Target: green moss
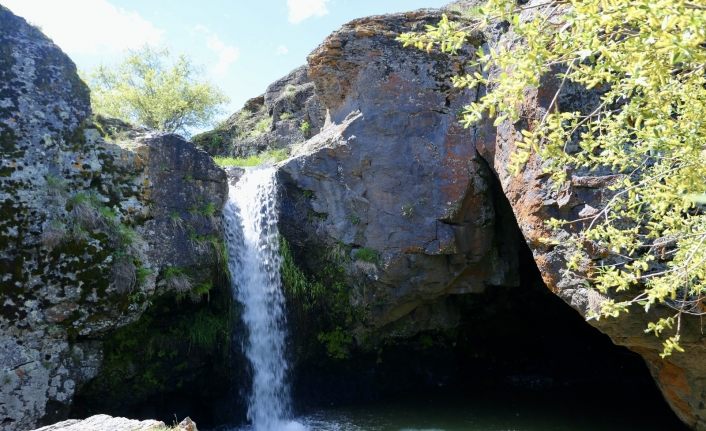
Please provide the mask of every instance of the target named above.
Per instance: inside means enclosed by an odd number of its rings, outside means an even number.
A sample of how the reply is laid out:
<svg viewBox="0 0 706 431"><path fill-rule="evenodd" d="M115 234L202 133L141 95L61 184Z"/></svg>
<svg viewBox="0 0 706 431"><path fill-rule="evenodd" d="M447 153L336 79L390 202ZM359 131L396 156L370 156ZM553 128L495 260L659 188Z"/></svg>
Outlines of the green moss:
<svg viewBox="0 0 706 431"><path fill-rule="evenodd" d="M0 167L0 177L10 177L15 170L15 168L8 166L4 166L6 167Z"/></svg>
<svg viewBox="0 0 706 431"><path fill-rule="evenodd" d="M154 272L151 268L143 267L139 267L136 272L136 276L138 285L143 285L148 277L154 273Z"/></svg>
<svg viewBox="0 0 706 431"><path fill-rule="evenodd" d="M377 264L379 260L379 253L375 250L370 248L364 247L358 249L354 252L354 256L356 260L364 261L365 262Z"/></svg>
<svg viewBox="0 0 706 431"><path fill-rule="evenodd" d="M338 360L347 358L354 342L352 332L353 326L362 320L363 310L350 304L351 287L347 282L345 267L346 251L336 249L322 250L315 256L309 256L312 262L316 262L317 270L307 274L297 265L291 247L285 239L281 237L280 248L282 259L281 273L283 286L289 303L298 317L297 334L300 360L321 355Z"/></svg>
<svg viewBox="0 0 706 431"><path fill-rule="evenodd" d="M193 289L193 293L196 295L201 296L208 295L212 289L213 288L213 284L209 281L210 282L205 282L197 284Z"/></svg>
<svg viewBox="0 0 706 431"><path fill-rule="evenodd" d="M168 279L174 278L179 276L186 275L186 271L183 268L172 266L166 268L163 272L163 278Z"/></svg>
<svg viewBox="0 0 706 431"><path fill-rule="evenodd" d="M212 284L211 280L203 280L198 286L208 286L212 301L196 303L178 301L175 295L163 296L155 299L153 304L137 322L119 329L108 335L103 341L104 357L102 370L99 376L88 384L82 392L80 403L87 403L97 410L103 410L107 407L113 408L121 404L137 404L153 396L173 391L178 387L191 392L203 382L221 381L226 382L231 371L230 344L233 315L230 291L228 285ZM203 385L205 391L213 390L213 385ZM206 391L199 396L207 396Z"/></svg>
<svg viewBox="0 0 706 431"><path fill-rule="evenodd" d="M209 202L201 207L200 213L205 216L209 217L213 217L216 214L217 210L215 203L211 202Z"/></svg>
<svg viewBox="0 0 706 431"><path fill-rule="evenodd" d="M0 151L1 149L4 157L10 157L19 158L24 155L24 151L17 148L16 143L17 138L12 129L3 126L0 130Z"/></svg>
<svg viewBox="0 0 706 431"><path fill-rule="evenodd" d="M350 358L350 350L353 343L353 338L350 333L339 326L331 331L319 333L317 337L318 340L325 345L328 356L334 359L342 360Z"/></svg>

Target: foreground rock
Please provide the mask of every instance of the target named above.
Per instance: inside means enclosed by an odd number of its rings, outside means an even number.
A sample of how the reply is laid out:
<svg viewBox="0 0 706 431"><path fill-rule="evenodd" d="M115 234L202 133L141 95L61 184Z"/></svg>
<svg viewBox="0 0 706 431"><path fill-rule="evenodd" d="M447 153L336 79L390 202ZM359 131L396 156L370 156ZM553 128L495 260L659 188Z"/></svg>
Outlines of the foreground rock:
<svg viewBox="0 0 706 431"><path fill-rule="evenodd" d="M148 420L141 421L122 418L116 418L105 415L96 415L83 420L68 420L44 427L40 428L34 431L150 431L165 430L166 426L162 421Z"/></svg>
<svg viewBox="0 0 706 431"><path fill-rule="evenodd" d="M164 422L152 420L147 420L141 421L103 415L96 415L83 420L69 420L40 428L34 431L164 431L168 430L179 431L198 431L195 423L190 418L186 418L175 427L167 427Z"/></svg>
<svg viewBox="0 0 706 431"><path fill-rule="evenodd" d="M192 295L195 284L211 280L218 269L220 229L219 211L227 195L225 174L214 165L210 157L176 135L154 134L113 121L91 118L87 88L78 77L74 64L49 40L36 29L0 5L0 213L0 293L0 430L24 430L65 418L73 398L83 384L100 373L102 358L101 338L118 328L138 320L156 295Z"/></svg>

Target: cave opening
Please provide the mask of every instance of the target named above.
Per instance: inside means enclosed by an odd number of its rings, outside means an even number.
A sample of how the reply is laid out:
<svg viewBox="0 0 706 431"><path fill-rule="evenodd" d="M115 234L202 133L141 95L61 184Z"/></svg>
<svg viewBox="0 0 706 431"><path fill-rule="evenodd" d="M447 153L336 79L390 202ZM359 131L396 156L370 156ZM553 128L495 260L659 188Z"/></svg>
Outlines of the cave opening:
<svg viewBox="0 0 706 431"><path fill-rule="evenodd" d="M447 296L441 299L460 312L460 324L452 329L420 333L412 338L382 345L375 352L356 352L346 361L307 362L298 364L293 375L293 392L297 409L302 412L336 408L368 409L375 405L385 404L399 408L402 404L423 414L431 409L491 409L499 415L528 414L567 415L566 421L577 427L563 428L551 420L546 425L527 429L601 429L688 430L671 410L657 387L641 357L623 346L614 345L610 338L590 325L574 310L546 287L507 201L496 182L496 204L503 229L513 229L519 243L520 284L515 287L491 286L483 292Z"/></svg>
<svg viewBox="0 0 706 431"><path fill-rule="evenodd" d="M301 364L294 375L294 397L298 409L305 412L324 408L351 407L364 409L372 404L415 405L422 409L432 406L455 404L459 408L502 404L506 411L519 415L523 409L550 410L558 414L572 414L571 421L595 423L604 420L612 426L608 429L674 430L687 429L676 417L662 397L641 357L621 346L615 346L608 337L589 325L573 310L544 286L528 249L522 255L522 281L519 287L494 287L481 294L467 294L445 297L461 310L462 319L459 326L452 330L418 334L412 339L381 347L377 352L359 353L344 362L330 361L326 363Z"/></svg>

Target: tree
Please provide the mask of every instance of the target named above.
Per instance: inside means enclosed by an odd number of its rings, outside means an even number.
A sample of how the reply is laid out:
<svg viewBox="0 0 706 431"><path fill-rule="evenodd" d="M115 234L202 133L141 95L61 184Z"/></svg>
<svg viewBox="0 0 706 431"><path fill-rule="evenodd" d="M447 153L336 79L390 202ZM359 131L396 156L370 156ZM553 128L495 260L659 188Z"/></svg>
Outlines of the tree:
<svg viewBox="0 0 706 431"><path fill-rule="evenodd" d="M511 24L513 33L523 41L520 47L511 51L501 44L476 49L473 66L477 72L454 78L454 85L460 88L486 87L486 94L466 107L461 118L467 127L480 121L485 114L495 118L496 126L505 121L517 122L521 117L517 104L526 88L538 88L542 77L554 72L561 83L548 111L540 118L531 118L511 162L510 170L518 174L532 153L541 158L555 187L561 187L574 170L609 171L618 174L611 200L595 215L582 220L550 220L549 225L556 229L579 221L584 227L571 238L578 252L568 260L567 269L604 294L617 293L629 299L607 300L594 318L616 316L634 306L641 306L647 312L658 303L672 308L670 316L652 319L645 331L664 337L663 357L678 349L682 315L702 315L706 309L706 62L706 7L702 2L683 0L547 0L520 5L515 0L489 0L483 7L472 10L473 22L470 26L452 22L445 16L437 26L429 26L426 32L402 34L398 40L428 51L436 47L453 54L464 45L470 34L503 20ZM555 101L569 82L600 94L600 104L588 113L562 111ZM587 244L608 252L608 256L595 259L587 249Z"/></svg>
<svg viewBox="0 0 706 431"><path fill-rule="evenodd" d="M198 79L198 71L190 61L183 55L171 62L167 49L157 50L146 46L140 50L130 51L117 67L111 68L101 65L87 77L91 91L91 102L95 112L160 131L188 133L190 128L208 126L227 99L216 87L209 83Z"/></svg>

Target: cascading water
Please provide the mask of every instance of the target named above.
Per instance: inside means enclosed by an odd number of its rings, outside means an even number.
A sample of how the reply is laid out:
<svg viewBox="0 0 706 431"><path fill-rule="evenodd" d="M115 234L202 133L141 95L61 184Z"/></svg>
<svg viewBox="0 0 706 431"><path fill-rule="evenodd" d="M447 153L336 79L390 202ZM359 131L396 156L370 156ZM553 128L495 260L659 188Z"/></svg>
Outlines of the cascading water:
<svg viewBox="0 0 706 431"><path fill-rule="evenodd" d="M286 329L284 315L284 298L281 287L280 272L279 236L277 225L275 168L270 167L248 169L236 184L229 187L229 199L224 208L225 227L228 253L228 262L234 296L243 306L243 320L248 330L248 337L244 347L246 355L251 364L253 373L252 388L248 405L248 416L254 431L275 431L304 429L301 425L286 420L290 417L290 393L286 382L287 362L285 356Z"/></svg>

